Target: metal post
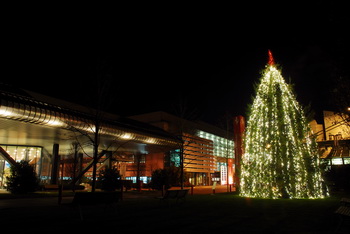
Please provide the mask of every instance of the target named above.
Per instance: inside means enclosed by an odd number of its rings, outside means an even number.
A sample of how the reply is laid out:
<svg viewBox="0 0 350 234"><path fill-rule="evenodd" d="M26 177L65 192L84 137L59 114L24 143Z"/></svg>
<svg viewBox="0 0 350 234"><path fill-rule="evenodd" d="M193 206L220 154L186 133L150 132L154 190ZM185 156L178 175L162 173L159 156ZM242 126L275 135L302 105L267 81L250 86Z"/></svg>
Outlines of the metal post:
<svg viewBox="0 0 350 234"><path fill-rule="evenodd" d="M215 195L215 191L217 182L214 182L212 186L213 195L214 193Z"/></svg>
<svg viewBox="0 0 350 234"><path fill-rule="evenodd" d="M121 182L121 188L120 199L122 202L123 198L123 194L124 186L124 181L123 180L119 181Z"/></svg>
<svg viewBox="0 0 350 234"><path fill-rule="evenodd" d="M62 195L63 189L63 185L59 185L58 188L58 204L60 207L62 200Z"/></svg>
<svg viewBox="0 0 350 234"><path fill-rule="evenodd" d="M52 163L51 184L56 184L58 183L59 165L60 158L59 157L59 146L58 144L54 144L53 146Z"/></svg>

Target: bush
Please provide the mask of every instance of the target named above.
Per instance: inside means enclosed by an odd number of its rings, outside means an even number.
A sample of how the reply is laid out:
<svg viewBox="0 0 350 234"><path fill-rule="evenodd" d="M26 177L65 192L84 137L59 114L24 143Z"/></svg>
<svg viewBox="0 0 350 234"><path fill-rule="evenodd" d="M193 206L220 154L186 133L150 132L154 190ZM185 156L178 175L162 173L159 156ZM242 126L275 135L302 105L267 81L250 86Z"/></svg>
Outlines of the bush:
<svg viewBox="0 0 350 234"><path fill-rule="evenodd" d="M98 183L101 189L101 190L108 191L114 191L119 188L120 188L121 184L120 178L120 174L118 170L114 167L112 168L106 168L105 170L101 170L99 176Z"/></svg>
<svg viewBox="0 0 350 234"><path fill-rule="evenodd" d="M325 172L325 177L326 181L333 189L334 190L345 190L350 191L350 179L349 181L350 175L350 165L333 165L331 169Z"/></svg>
<svg viewBox="0 0 350 234"><path fill-rule="evenodd" d="M177 167L168 167L170 168L158 169L154 171L153 171L150 185L152 189L162 190L164 185L166 190L167 189L171 188L173 186L180 186L181 184L181 169Z"/></svg>
<svg viewBox="0 0 350 234"><path fill-rule="evenodd" d="M5 187L7 191L9 191L14 194L22 194L34 192L38 190L39 190L39 185L40 183L35 171L32 165L30 165L28 161L23 160L10 167L10 171L11 175L7 177L6 178L7 182Z"/></svg>

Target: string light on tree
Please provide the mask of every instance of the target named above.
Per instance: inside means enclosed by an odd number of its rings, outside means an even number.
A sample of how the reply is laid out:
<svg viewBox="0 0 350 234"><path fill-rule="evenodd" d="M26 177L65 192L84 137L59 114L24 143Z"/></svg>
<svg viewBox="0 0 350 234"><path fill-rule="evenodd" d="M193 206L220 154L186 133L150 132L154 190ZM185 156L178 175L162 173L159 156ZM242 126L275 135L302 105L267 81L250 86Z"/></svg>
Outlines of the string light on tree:
<svg viewBox="0 0 350 234"><path fill-rule="evenodd" d="M256 95L253 101L247 123L244 142L244 153L242 157L241 178L241 186L240 191L242 196L268 198L323 198L329 195L324 184L319 166L319 159L317 143L315 139L311 137L311 131L304 114L303 110L297 101L290 86L285 82L277 65L275 63L271 51L269 51L269 61L262 73L262 77L256 91Z"/></svg>

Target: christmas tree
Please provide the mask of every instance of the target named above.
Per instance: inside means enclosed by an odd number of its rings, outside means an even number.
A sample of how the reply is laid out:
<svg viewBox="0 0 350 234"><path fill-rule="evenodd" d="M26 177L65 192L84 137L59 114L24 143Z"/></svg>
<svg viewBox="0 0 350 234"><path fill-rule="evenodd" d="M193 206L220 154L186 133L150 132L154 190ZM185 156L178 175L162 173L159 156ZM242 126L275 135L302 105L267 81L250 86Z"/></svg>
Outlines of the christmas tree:
<svg viewBox="0 0 350 234"><path fill-rule="evenodd" d="M260 84L257 87L256 94L251 107L247 122L247 126L244 139L244 153L242 157L241 178L241 183L240 192L242 196L250 197L273 198L324 198L327 194L319 166L319 160L318 149L316 141L312 136L310 128L304 115L304 111L297 101L290 86L285 82L280 70L274 62L271 52L269 50L269 61L262 73Z"/></svg>

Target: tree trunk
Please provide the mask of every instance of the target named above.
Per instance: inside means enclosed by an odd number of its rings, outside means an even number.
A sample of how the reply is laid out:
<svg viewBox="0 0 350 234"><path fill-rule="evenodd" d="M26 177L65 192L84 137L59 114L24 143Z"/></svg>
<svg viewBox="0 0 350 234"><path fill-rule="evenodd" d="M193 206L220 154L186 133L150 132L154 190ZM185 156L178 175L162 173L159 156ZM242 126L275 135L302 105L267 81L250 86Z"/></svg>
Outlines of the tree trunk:
<svg viewBox="0 0 350 234"><path fill-rule="evenodd" d="M182 143L180 150L180 165L181 169L180 178L181 189L185 188L184 187L184 148Z"/></svg>
<svg viewBox="0 0 350 234"><path fill-rule="evenodd" d="M95 127L96 127L94 135L93 150L93 167L92 184L92 192L95 192L96 186L97 169L98 155L98 145L99 129L99 125L97 122Z"/></svg>

